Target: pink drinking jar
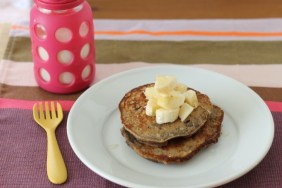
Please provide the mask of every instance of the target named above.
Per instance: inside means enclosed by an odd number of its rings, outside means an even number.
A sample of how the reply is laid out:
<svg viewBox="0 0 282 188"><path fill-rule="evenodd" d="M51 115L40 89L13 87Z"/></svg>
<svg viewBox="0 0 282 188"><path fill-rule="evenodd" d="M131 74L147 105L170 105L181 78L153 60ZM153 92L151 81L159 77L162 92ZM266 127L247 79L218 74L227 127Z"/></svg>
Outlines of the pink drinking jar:
<svg viewBox="0 0 282 188"><path fill-rule="evenodd" d="M95 53L93 20L91 8L85 0L34 0L35 3L30 12L30 30L32 46L32 54L34 65L34 72L35 78L39 86L45 90L50 92L63 94L72 93L82 90L88 87L93 81L95 73Z"/></svg>

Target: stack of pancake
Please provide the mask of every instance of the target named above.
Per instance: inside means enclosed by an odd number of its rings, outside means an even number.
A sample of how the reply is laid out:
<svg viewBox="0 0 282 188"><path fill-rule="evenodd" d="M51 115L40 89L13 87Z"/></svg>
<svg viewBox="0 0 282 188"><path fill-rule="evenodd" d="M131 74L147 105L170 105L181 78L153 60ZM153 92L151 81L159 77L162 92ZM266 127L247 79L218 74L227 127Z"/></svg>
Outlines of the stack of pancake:
<svg viewBox="0 0 282 188"><path fill-rule="evenodd" d="M192 157L202 149L213 143L217 142L221 132L221 126L223 119L224 113L219 107L212 104L208 96L197 91L196 92L199 104L183 123L179 118L175 121L171 123L157 124L155 117L145 115L145 109L147 102L144 92L146 88L154 86L154 84L147 84L133 89L127 93L125 95L120 102L119 107L123 127L121 128L121 132L127 143L136 153L145 158L153 161L166 164L171 163L178 163L186 161Z"/></svg>

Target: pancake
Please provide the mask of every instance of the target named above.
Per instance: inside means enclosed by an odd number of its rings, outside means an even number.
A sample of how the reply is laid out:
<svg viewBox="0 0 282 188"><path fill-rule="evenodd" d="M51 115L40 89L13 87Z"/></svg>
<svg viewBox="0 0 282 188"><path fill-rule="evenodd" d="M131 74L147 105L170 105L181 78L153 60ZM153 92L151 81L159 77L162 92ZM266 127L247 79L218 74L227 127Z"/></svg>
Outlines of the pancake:
<svg viewBox="0 0 282 188"><path fill-rule="evenodd" d="M211 144L217 142L220 136L221 132L221 125L224 117L224 113L218 106L213 106L213 110L204 126L192 136L188 137L181 137L172 139L168 141L166 146L158 146L158 147L145 144L138 141L138 139L123 127L121 130L122 134L125 138L127 144L139 155L145 158L156 162L165 164L174 163L180 163L188 160L194 156L197 153Z"/></svg>
<svg viewBox="0 0 282 188"><path fill-rule="evenodd" d="M213 106L208 96L196 91L197 96L199 104L199 106L193 110L193 111L183 123L179 118L175 121L171 123L157 124L155 117L147 116L145 112L145 108L147 103L147 100L144 94L145 88L154 86L154 84L147 84L142 86L141 86L134 89L125 94L121 101L119 105L119 109L121 114L121 119L124 129L132 135L141 143L148 145L157 146L161 146L166 145L168 140L180 137L185 137L190 136L197 132L206 122L213 108Z"/></svg>

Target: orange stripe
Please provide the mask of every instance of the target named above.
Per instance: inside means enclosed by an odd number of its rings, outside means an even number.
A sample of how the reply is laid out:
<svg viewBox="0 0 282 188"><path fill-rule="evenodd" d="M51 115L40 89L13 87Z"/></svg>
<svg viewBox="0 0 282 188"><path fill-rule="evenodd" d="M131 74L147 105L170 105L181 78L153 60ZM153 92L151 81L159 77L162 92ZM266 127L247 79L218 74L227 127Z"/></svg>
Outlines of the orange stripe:
<svg viewBox="0 0 282 188"><path fill-rule="evenodd" d="M149 35L157 36L170 35L187 36L191 35L192 36L229 36L248 37L267 37L282 36L282 32L239 32L233 31L229 32L213 31L195 31L191 30L173 31L154 31L136 30L133 30L129 31L96 31L95 34L102 35L130 35L134 34Z"/></svg>
<svg viewBox="0 0 282 188"><path fill-rule="evenodd" d="M225 37L226 36L247 37L277 37L282 36L282 32L249 32L229 31L205 31L189 30L169 31L154 31L140 30L120 31L102 31L96 30L94 35L142 35L163 36L167 35L184 36L221 36ZM16 25L12 25L12 29L15 30L23 30L25 31L29 30L29 27Z"/></svg>
<svg viewBox="0 0 282 188"><path fill-rule="evenodd" d="M29 27L27 26L13 25L12 24L11 29L16 30L26 30L24 31L29 30Z"/></svg>

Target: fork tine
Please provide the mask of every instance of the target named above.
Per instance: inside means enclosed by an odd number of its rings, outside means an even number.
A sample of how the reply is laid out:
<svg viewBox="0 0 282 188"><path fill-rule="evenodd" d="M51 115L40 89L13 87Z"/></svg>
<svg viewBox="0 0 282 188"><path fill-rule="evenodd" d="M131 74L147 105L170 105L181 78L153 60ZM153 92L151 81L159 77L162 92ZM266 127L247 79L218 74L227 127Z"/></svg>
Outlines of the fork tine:
<svg viewBox="0 0 282 188"><path fill-rule="evenodd" d="M51 112L52 118L56 118L57 116L56 117L56 112L54 104L54 101L51 101Z"/></svg>
<svg viewBox="0 0 282 188"><path fill-rule="evenodd" d="M45 115L46 119L51 119L50 113L49 106L48 102L45 102Z"/></svg>
<svg viewBox="0 0 282 188"><path fill-rule="evenodd" d="M44 113L43 106L42 102L39 102L39 118L45 118Z"/></svg>
<svg viewBox="0 0 282 188"><path fill-rule="evenodd" d="M60 103L57 102L57 111L58 117L62 117L63 115L63 111L61 106Z"/></svg>
<svg viewBox="0 0 282 188"><path fill-rule="evenodd" d="M38 109L37 104L36 102L33 106L33 115L34 119L39 119Z"/></svg>

